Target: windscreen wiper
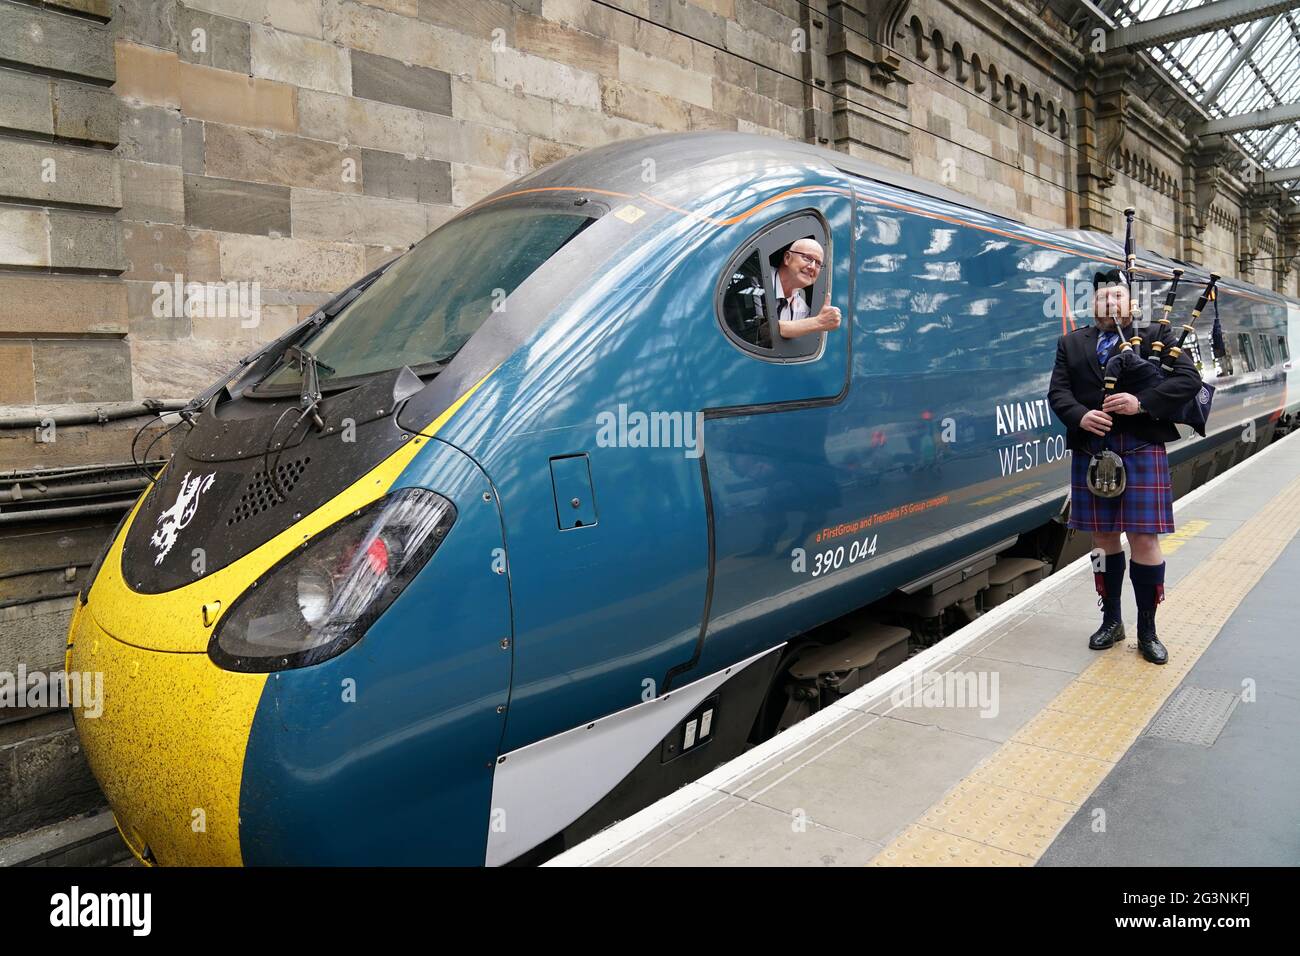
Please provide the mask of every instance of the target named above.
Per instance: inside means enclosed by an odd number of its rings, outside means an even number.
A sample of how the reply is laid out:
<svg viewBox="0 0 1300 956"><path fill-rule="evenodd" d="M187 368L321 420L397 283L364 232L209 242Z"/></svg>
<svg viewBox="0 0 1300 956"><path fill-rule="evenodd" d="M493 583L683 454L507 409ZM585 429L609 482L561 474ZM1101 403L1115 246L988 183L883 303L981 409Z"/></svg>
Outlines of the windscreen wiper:
<svg viewBox="0 0 1300 956"><path fill-rule="evenodd" d="M284 334L240 359L236 366L205 390L194 397L179 413L180 417L192 426L194 418L221 391L242 379L259 379L279 361L293 342L297 342L316 331L354 301L360 294L403 257L399 256L358 280Z"/></svg>
<svg viewBox="0 0 1300 956"><path fill-rule="evenodd" d="M325 428L319 412L319 406L322 399L319 383L319 373L333 374L335 369L319 361L313 353L302 346L294 345L284 350L281 357L285 364L301 372L300 406L302 411L292 426L273 462L269 458L275 434L280 422L292 408L285 409L270 430L263 453L263 472L279 500L287 500L287 494L278 481L279 462L284 449L289 443L301 422L309 417L318 431Z"/></svg>
<svg viewBox="0 0 1300 956"><path fill-rule="evenodd" d="M303 410L303 417L309 416L318 430L323 430L324 425L318 409L323 395L318 384L321 371L330 376L337 371L332 367L319 361L313 353L304 347L295 344L285 350L282 357L289 366L301 372L300 406Z"/></svg>

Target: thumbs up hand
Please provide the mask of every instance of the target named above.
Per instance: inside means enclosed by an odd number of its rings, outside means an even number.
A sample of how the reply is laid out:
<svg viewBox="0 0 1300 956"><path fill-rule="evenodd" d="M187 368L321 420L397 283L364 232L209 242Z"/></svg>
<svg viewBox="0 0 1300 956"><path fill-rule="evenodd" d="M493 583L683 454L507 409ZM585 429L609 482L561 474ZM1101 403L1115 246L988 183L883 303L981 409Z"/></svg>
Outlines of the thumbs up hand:
<svg viewBox="0 0 1300 956"><path fill-rule="evenodd" d="M818 314L812 318L818 331L830 331L839 327L842 320L840 310L831 304L831 292L829 282L822 308Z"/></svg>

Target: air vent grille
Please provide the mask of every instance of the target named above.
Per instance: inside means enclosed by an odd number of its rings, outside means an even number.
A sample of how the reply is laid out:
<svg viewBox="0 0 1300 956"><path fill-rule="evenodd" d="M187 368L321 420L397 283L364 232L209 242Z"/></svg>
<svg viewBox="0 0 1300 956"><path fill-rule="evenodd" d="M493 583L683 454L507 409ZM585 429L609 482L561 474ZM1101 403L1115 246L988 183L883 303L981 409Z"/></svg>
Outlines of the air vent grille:
<svg viewBox="0 0 1300 956"><path fill-rule="evenodd" d="M266 472L259 471L254 474L237 502L227 522L231 526L254 517L284 501L273 486ZM301 479L312 458L308 456L290 462L278 464L274 470L277 488L287 495Z"/></svg>

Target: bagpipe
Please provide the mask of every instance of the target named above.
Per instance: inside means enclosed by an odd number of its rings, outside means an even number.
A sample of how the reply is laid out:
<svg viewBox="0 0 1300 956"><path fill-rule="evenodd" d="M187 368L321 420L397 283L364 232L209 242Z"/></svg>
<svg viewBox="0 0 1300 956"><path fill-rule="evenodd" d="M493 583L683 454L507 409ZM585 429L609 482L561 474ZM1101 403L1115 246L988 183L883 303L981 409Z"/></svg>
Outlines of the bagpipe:
<svg viewBox="0 0 1300 956"><path fill-rule="evenodd" d="M1170 318L1183 270L1173 269L1171 285L1167 291L1157 334L1152 341L1150 355L1144 360L1140 352L1142 339L1134 321L1132 289L1136 255L1133 232L1135 209L1131 207L1124 209L1126 221L1125 250L1125 277L1129 292L1129 339L1120 328L1120 316L1115 322L1121 337L1118 351L1109 358L1105 367L1103 399L1120 391L1134 394L1159 385L1172 373L1189 333L1194 332L1194 325L1208 302L1215 297L1215 288L1220 276L1212 272L1177 342L1166 351L1164 338L1171 325ZM1088 468L1087 483L1093 493L1102 497L1117 497L1127 485L1123 458L1111 448L1108 433L1103 439L1103 448L1093 455ZM1168 418L1175 423L1188 425L1203 438L1214 395L1214 386L1203 382L1201 389ZM1212 338L1216 356L1223 336L1216 317Z"/></svg>

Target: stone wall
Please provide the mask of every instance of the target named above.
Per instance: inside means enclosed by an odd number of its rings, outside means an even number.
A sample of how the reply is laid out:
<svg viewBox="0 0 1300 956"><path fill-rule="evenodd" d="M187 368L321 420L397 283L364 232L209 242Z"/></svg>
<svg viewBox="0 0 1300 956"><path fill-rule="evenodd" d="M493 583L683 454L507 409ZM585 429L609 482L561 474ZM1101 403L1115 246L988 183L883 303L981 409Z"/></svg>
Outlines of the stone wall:
<svg viewBox="0 0 1300 956"><path fill-rule="evenodd" d="M802 6L792 0L770 6L747 0L665 4L632 0L624 8L707 42L583 0L451 3L444 0L188 0L125 0L115 21L117 92L122 104L122 227L135 394L187 394L211 380L237 356L293 324L338 288L408 247L468 204L538 166L604 142L668 129L739 128L792 137L801 135L803 92L799 83L775 83L709 46L729 46L798 72L798 57L778 41ZM260 293L260 322L241 316L156 317L154 283L177 276L199 283L256 282Z"/></svg>
<svg viewBox="0 0 1300 956"><path fill-rule="evenodd" d="M1202 261L1207 268L1225 275L1236 274L1239 243L1239 218L1217 201L1210 209L1209 222L1204 234Z"/></svg>
<svg viewBox="0 0 1300 956"><path fill-rule="evenodd" d="M110 87L116 77L109 0L52 0L40 7L6 1L0 4L0 146L0 296L0 405L30 406L94 400L108 401L131 398L128 310L124 288L115 277L125 266L117 214L123 203L122 163L114 149L118 141L118 102Z"/></svg>
<svg viewBox="0 0 1300 956"><path fill-rule="evenodd" d="M1060 228L1072 223L1071 183L1072 69L1063 50L1024 26L1033 21L981 3L930 4L910 6L894 44L909 61L910 122L923 131L913 135L912 173L974 196L997 211L1035 225Z"/></svg>

